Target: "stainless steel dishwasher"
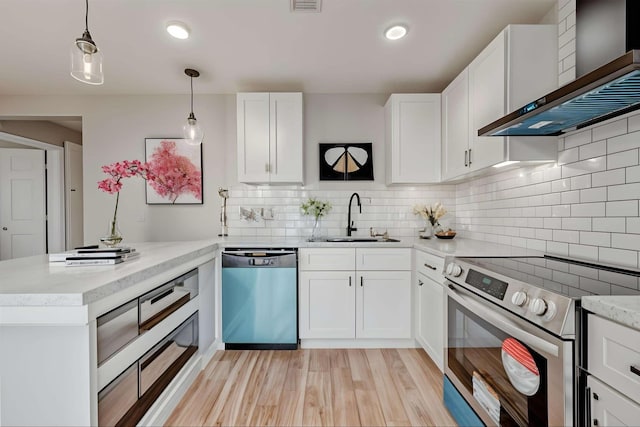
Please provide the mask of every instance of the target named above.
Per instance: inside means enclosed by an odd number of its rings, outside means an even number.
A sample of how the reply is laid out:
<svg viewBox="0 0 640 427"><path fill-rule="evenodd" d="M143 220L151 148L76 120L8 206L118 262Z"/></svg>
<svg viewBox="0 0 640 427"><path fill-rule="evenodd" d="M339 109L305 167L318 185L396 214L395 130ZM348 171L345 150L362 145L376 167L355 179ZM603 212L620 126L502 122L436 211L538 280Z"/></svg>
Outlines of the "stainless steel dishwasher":
<svg viewBox="0 0 640 427"><path fill-rule="evenodd" d="M297 305L297 249L268 249L225 249L222 255L222 334L226 349L296 349L298 344Z"/></svg>

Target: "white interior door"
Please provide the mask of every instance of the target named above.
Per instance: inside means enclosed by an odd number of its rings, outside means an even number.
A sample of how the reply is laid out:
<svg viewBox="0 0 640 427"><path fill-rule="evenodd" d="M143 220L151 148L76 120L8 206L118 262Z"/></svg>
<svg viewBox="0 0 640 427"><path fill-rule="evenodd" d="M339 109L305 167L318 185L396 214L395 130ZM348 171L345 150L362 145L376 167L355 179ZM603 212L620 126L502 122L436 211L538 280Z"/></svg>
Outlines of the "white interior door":
<svg viewBox="0 0 640 427"><path fill-rule="evenodd" d="M23 149L0 149L0 260L46 253L45 186L45 156L43 150Z"/></svg>
<svg viewBox="0 0 640 427"><path fill-rule="evenodd" d="M64 141L65 161L65 183L66 217L66 248L71 249L83 245L83 179L82 146L71 142Z"/></svg>

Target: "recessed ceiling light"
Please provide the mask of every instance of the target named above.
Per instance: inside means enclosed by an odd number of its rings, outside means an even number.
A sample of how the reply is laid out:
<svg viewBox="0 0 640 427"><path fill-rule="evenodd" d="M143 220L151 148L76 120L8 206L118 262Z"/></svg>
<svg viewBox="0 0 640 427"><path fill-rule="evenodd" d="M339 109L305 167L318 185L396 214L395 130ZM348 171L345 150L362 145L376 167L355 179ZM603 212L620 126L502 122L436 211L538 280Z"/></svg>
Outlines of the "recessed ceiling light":
<svg viewBox="0 0 640 427"><path fill-rule="evenodd" d="M384 34L387 39L392 40L397 40L403 37L407 34L407 27L404 25L394 25L386 30Z"/></svg>
<svg viewBox="0 0 640 427"><path fill-rule="evenodd" d="M181 22L177 21L172 21L167 24L166 29L169 34L174 37L180 39L186 39L190 36L190 31L189 27L185 24Z"/></svg>

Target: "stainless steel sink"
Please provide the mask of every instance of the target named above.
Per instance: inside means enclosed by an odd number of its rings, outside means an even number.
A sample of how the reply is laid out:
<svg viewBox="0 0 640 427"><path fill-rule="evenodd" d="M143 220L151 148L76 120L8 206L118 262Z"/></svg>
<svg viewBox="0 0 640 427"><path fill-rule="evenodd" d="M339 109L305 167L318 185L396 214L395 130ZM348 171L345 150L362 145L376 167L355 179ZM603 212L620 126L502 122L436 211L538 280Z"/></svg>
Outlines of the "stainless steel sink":
<svg viewBox="0 0 640 427"><path fill-rule="evenodd" d="M347 236L343 237L328 237L319 241L330 242L342 242L346 243L361 242L400 242L400 240L389 238L388 239L368 237L354 237Z"/></svg>

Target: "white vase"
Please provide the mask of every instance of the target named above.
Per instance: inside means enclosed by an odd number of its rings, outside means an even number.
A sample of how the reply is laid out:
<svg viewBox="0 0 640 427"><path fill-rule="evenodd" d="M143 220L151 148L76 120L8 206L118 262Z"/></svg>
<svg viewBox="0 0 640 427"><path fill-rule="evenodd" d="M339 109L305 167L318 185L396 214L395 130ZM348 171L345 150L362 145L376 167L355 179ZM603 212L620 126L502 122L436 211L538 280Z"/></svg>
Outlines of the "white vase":
<svg viewBox="0 0 640 427"><path fill-rule="evenodd" d="M423 230L420 230L419 235L420 238L426 239L430 239L433 235L433 228L434 228L429 221L425 221L425 225Z"/></svg>
<svg viewBox="0 0 640 427"><path fill-rule="evenodd" d="M309 240L312 241L319 240L320 236L320 219L315 217L315 221L313 226L311 235Z"/></svg>

